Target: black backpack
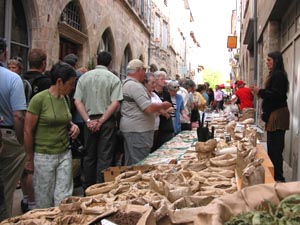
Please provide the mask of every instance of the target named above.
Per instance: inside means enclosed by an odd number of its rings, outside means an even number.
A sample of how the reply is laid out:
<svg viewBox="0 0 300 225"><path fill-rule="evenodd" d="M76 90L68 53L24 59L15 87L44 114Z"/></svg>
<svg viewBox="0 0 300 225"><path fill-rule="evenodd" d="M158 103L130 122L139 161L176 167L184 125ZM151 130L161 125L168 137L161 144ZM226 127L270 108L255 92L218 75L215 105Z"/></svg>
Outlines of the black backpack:
<svg viewBox="0 0 300 225"><path fill-rule="evenodd" d="M29 102L32 97L36 94L50 87L51 85L50 77L49 79L47 76L40 74L42 75L35 75L29 78L30 79L25 79L23 80L25 91L26 101ZM40 82L46 79L50 81L48 83L44 82L42 83ZM44 84L46 83L47 85Z"/></svg>

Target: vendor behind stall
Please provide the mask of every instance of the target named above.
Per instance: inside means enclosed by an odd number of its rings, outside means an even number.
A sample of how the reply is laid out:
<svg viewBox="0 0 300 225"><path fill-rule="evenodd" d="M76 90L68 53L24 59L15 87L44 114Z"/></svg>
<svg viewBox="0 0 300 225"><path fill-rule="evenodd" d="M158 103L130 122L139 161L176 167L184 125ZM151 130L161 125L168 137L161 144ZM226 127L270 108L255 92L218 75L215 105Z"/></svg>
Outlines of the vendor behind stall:
<svg viewBox="0 0 300 225"><path fill-rule="evenodd" d="M253 102L253 98L254 100L253 94L250 88L246 87L245 88L245 84L242 80L238 80L236 83L238 89L235 93L235 95L236 97L231 100L232 103L236 103L238 100L239 104L239 108L241 112L244 108L252 108L254 107Z"/></svg>

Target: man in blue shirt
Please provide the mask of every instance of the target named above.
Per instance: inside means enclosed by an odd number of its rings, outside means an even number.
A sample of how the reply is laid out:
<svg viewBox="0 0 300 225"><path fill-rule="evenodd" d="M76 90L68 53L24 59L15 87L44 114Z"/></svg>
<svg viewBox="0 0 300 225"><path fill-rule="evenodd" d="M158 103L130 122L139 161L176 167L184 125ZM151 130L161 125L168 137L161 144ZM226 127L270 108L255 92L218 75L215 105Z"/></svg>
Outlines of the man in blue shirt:
<svg viewBox="0 0 300 225"><path fill-rule="evenodd" d="M6 59L7 50L6 49L6 43L4 39L0 38L0 113L4 120L0 124L0 128L2 136L2 148L0 155L0 221L8 217L11 217L12 209L12 204L14 191L24 169L25 154L23 144L24 122L24 118L26 107L26 103L23 85L23 83L19 75L9 70L4 67ZM2 191L1 189L2 184Z"/></svg>

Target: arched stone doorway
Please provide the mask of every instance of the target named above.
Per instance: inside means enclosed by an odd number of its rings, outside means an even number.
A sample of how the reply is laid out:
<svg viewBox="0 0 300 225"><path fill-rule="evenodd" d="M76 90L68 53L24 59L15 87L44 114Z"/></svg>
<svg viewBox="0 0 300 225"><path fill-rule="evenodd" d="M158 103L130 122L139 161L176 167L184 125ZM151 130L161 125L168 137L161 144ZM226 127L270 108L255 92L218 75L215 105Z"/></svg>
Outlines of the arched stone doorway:
<svg viewBox="0 0 300 225"><path fill-rule="evenodd" d="M63 59L64 56L68 54L73 53L77 55L79 59L79 63L83 61L83 47L85 43L86 43L88 39L85 18L81 6L78 0L74 0L69 2L63 10L60 17L58 24L60 48L59 51L59 59Z"/></svg>

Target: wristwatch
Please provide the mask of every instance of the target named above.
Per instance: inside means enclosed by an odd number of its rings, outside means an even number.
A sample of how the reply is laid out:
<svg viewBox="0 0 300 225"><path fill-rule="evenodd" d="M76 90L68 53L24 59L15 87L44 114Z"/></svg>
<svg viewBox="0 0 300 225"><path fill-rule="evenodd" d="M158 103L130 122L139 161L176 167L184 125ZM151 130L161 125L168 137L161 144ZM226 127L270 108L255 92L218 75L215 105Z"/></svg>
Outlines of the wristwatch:
<svg viewBox="0 0 300 225"><path fill-rule="evenodd" d="M90 122L91 120L89 117L86 121L86 123Z"/></svg>

